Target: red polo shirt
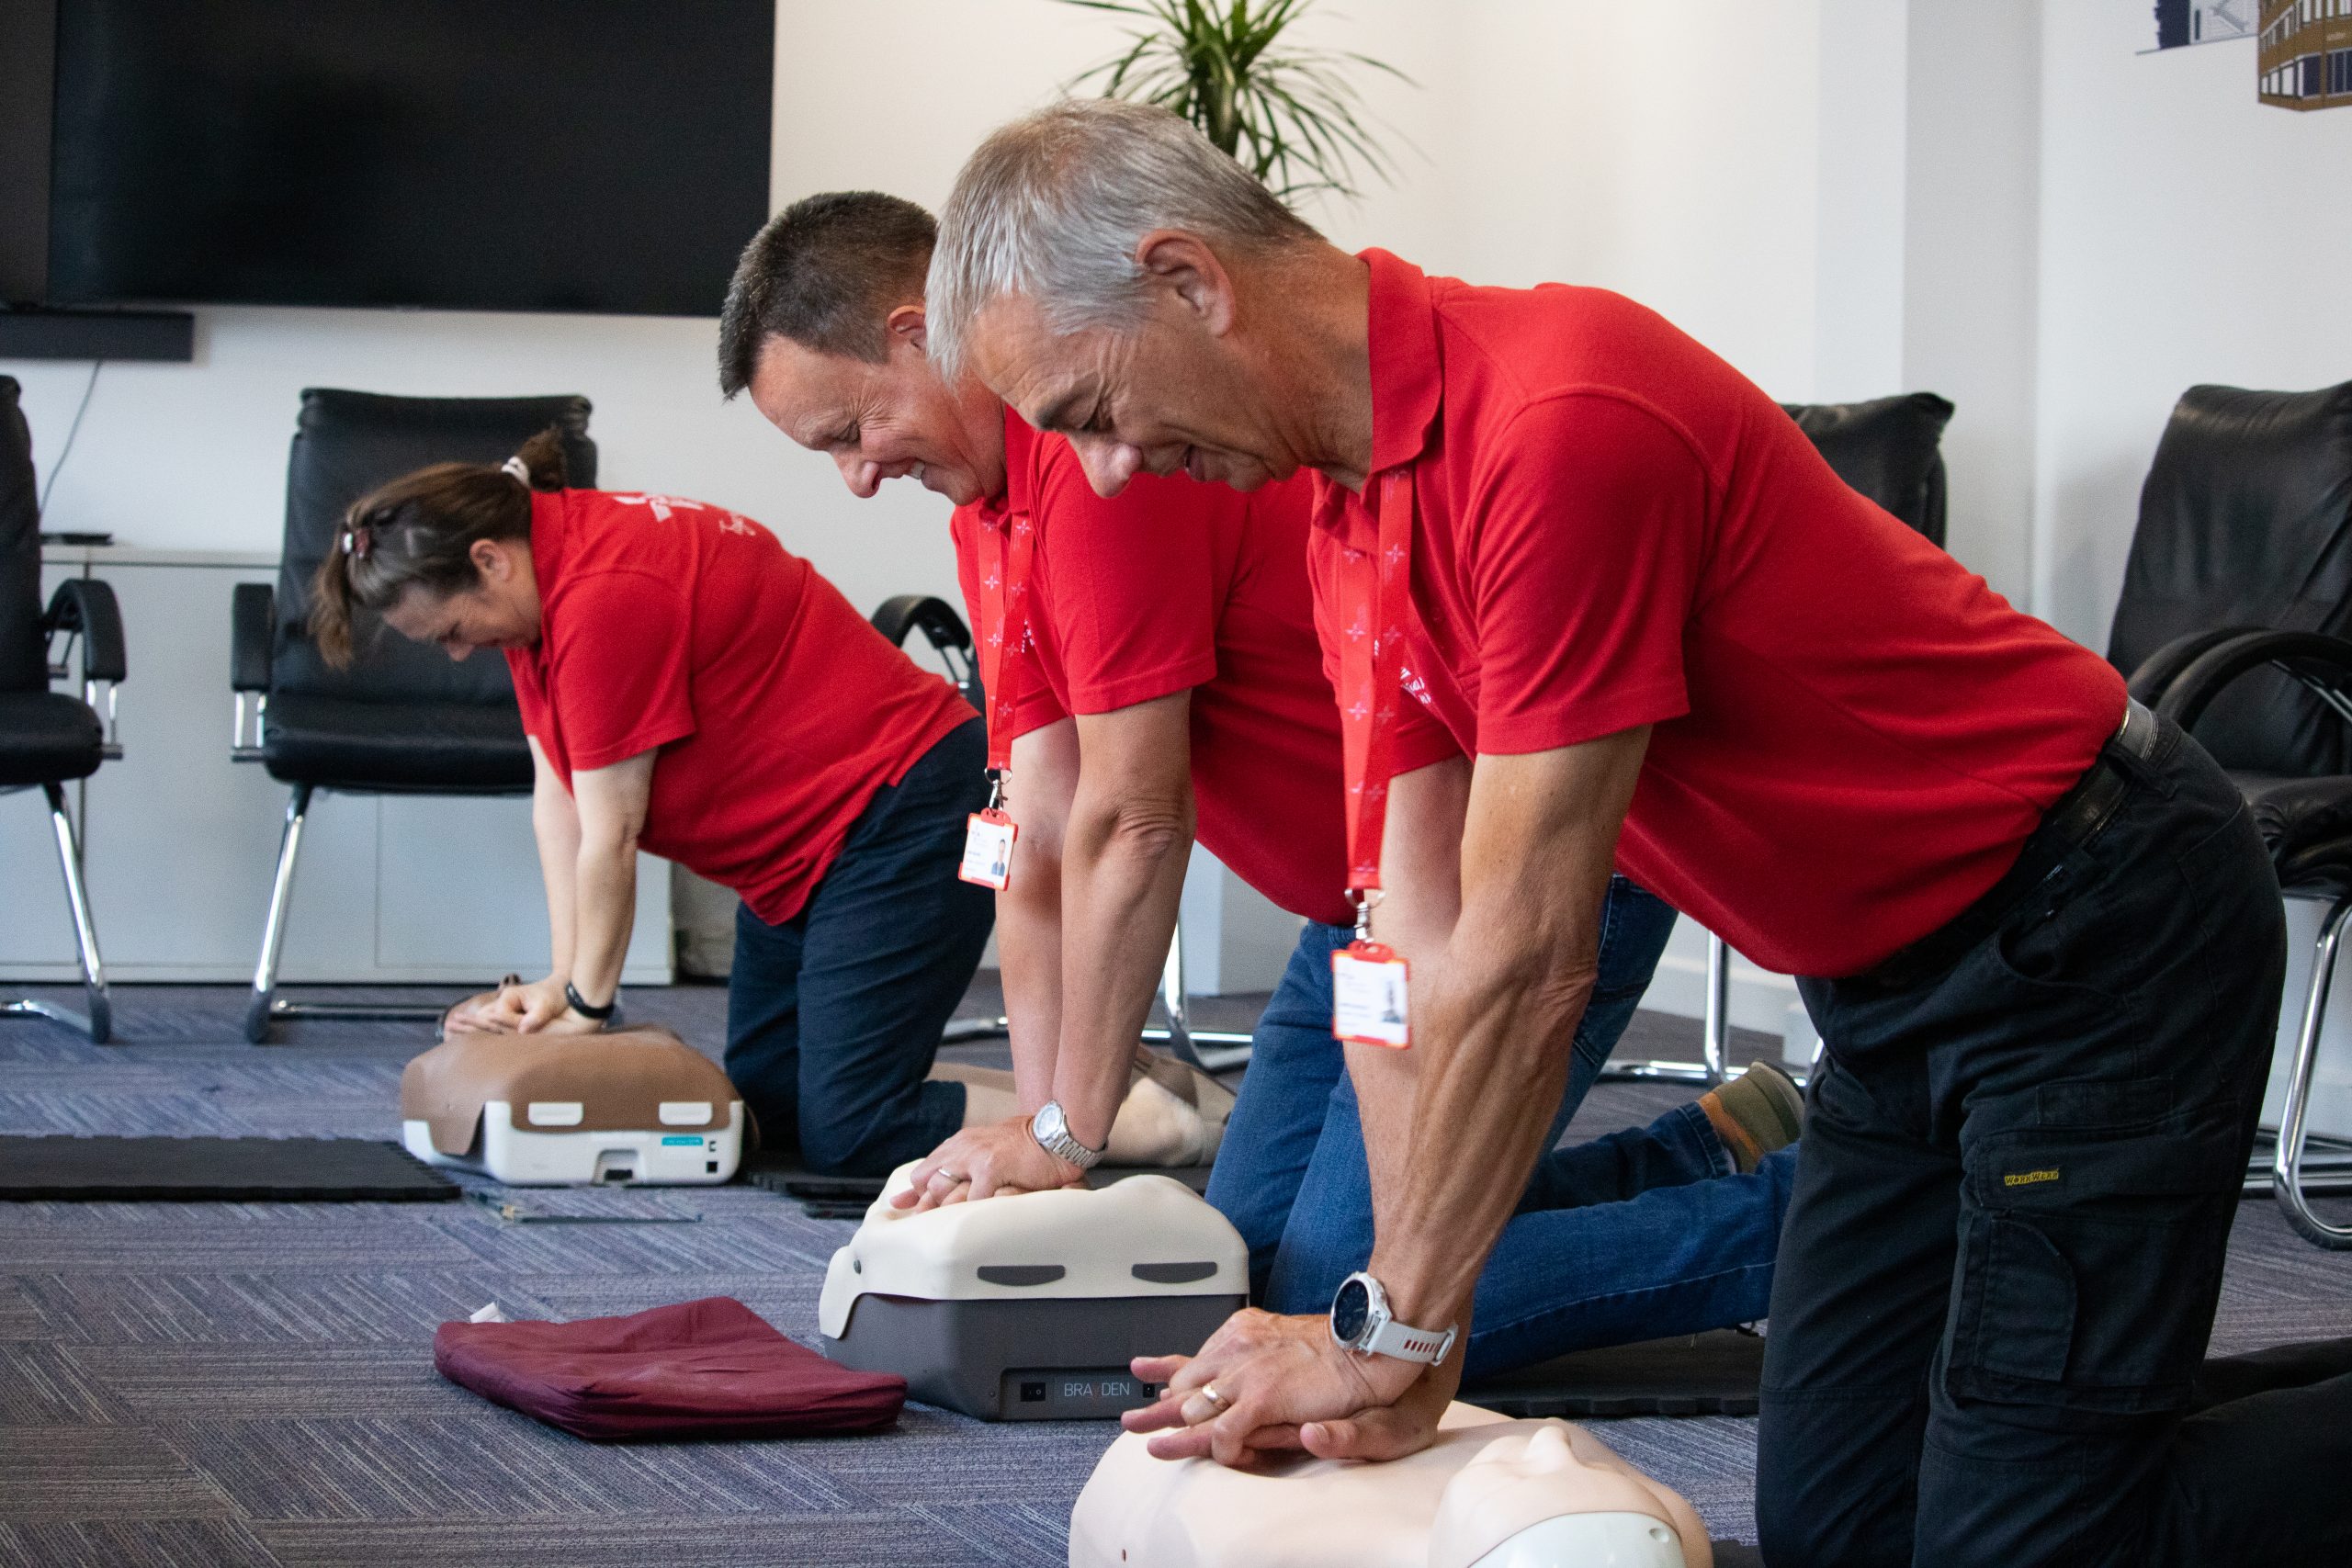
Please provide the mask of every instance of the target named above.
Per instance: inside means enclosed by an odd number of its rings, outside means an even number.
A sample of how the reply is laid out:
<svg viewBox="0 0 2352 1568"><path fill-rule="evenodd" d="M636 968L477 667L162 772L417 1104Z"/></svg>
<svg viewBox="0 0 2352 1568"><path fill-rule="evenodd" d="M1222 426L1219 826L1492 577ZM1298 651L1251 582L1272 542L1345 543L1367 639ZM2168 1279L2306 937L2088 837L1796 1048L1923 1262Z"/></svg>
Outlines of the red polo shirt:
<svg viewBox="0 0 2352 1568"><path fill-rule="evenodd" d="M2043 813L2075 780L2121 719L2124 684L2103 660L2007 604L1978 577L1839 481L1798 428L1760 389L1649 310L1597 288L1475 288L1369 250L1374 474L1409 465L1414 515L1408 657L1435 711L1467 752L1529 753L1655 726L1617 856L1620 868L1765 965L1833 977L1865 968L1950 919L2000 878ZM1372 547L1378 482L1362 497L1317 476L1314 546L1317 579L1329 580L1339 549Z"/></svg>
<svg viewBox="0 0 2352 1568"><path fill-rule="evenodd" d="M760 919L777 924L797 915L876 789L898 781L940 739L975 716L952 687L888 644L809 563L786 552L764 527L718 507L675 498L575 490L534 494L531 544L543 611L540 641L507 654L524 724L568 789L574 769L594 770L658 748L642 846L739 892Z"/></svg>
<svg viewBox="0 0 2352 1568"><path fill-rule="evenodd" d="M1348 921L1337 703L1321 666L1305 559L1310 490L1304 477L1247 495L1180 477L1138 476L1115 500L1098 497L1065 440L1038 434L1009 410L1005 413L1006 492L956 510L952 526L967 606L980 626L978 531L1025 512L1037 528L1031 578L1031 636L1013 732L1024 735L1070 715L1098 715L1191 689L1191 761L1199 840L1248 884L1287 910L1330 923ZM1442 726L1417 714L1400 732L1399 772L1458 753Z"/></svg>

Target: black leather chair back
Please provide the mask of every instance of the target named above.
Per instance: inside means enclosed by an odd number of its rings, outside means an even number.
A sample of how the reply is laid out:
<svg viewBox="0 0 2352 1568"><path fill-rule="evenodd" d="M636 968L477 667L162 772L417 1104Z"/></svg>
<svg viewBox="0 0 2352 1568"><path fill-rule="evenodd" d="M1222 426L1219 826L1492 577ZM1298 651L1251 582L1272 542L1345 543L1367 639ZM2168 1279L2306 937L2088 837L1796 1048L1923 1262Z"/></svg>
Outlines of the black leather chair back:
<svg viewBox="0 0 2352 1568"><path fill-rule="evenodd" d="M271 680L272 691L373 700L512 705L512 684L503 659L479 656L453 662L439 649L410 641L368 616L354 628L355 663L344 672L329 669L306 629L311 582L323 554L339 547L339 528L349 505L368 491L419 468L441 461L501 462L530 437L551 425L561 431L571 485L591 489L595 482L596 449L587 434L590 402L580 396L493 399L408 398L315 388L305 391L291 455Z"/></svg>
<svg viewBox="0 0 2352 1568"><path fill-rule="evenodd" d="M0 375L0 693L40 692L48 689L46 641L40 628L42 615L38 485L28 427L19 405L19 382Z"/></svg>
<svg viewBox="0 0 2352 1568"><path fill-rule="evenodd" d="M2312 392L2280 393L2213 386L2192 387L2177 402L2146 479L2107 657L2127 676L2160 647L2188 633L2239 626L2352 636L2352 382ZM2352 773L2346 727L2303 688L2274 671L2249 673L2220 694L2196 723L2195 735L2227 768L2251 773L2305 776Z"/></svg>
<svg viewBox="0 0 2352 1568"><path fill-rule="evenodd" d="M1944 545L1946 531L1946 477L1939 442L1955 407L1947 400L1933 393L1917 392L1853 403L1782 405L1844 481L1938 546Z"/></svg>

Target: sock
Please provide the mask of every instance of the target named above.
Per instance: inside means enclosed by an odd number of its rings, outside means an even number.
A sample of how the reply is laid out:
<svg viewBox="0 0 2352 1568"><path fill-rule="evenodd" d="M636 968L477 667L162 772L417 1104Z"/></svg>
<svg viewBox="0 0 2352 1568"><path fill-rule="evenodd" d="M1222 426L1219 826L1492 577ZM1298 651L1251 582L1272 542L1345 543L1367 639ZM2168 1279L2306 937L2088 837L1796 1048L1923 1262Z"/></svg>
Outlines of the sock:
<svg viewBox="0 0 2352 1568"><path fill-rule="evenodd" d="M927 1077L932 1080L961 1083L967 1089L962 1126L967 1128L997 1123L1019 1113L1019 1100L1011 1071L948 1063L936 1064Z"/></svg>
<svg viewBox="0 0 2352 1568"><path fill-rule="evenodd" d="M1804 1107L1801 1093L1784 1071L1770 1062L1753 1063L1740 1077L1703 1095L1698 1103L1741 1174L1754 1171L1764 1156L1796 1141L1801 1132Z"/></svg>
<svg viewBox="0 0 2352 1568"><path fill-rule="evenodd" d="M1118 1165L1174 1167L1202 1165L1214 1159L1236 1097L1219 1082L1187 1064L1137 1045L1130 1089L1114 1122L1105 1159Z"/></svg>

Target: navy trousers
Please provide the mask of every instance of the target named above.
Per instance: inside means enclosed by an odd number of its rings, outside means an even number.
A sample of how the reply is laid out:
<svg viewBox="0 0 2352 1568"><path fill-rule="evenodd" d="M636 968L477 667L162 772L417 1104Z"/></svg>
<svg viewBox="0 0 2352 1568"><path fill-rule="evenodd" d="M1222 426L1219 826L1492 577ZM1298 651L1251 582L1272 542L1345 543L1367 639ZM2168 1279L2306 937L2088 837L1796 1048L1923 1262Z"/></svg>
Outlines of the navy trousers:
<svg viewBox="0 0 2352 1568"><path fill-rule="evenodd" d="M876 792L800 913L775 926L741 908L729 987L726 1069L756 1120L767 1147L795 1149L807 1169L831 1174L875 1176L928 1154L962 1125L964 1087L926 1080L943 1030L973 977L993 922L993 895L956 877L968 814L986 804L984 726L977 717L939 740L898 784Z"/></svg>

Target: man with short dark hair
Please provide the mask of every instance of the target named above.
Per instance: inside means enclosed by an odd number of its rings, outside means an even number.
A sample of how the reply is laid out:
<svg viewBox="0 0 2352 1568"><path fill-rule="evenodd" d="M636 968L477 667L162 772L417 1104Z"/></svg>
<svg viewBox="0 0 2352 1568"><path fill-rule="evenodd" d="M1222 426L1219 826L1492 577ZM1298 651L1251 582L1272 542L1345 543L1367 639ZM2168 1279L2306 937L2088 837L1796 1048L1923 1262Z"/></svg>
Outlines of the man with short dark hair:
<svg viewBox="0 0 2352 1568"><path fill-rule="evenodd" d="M968 162L944 210L929 286L933 356L969 368L1037 428L1065 433L1101 493L1173 470L1248 489L1316 470L1315 562L1338 608L1320 631L1349 669L1340 701L1379 714L1409 684L1476 761L1446 830L1459 841L1461 910L1433 987L1414 988L1412 1129L1376 1200L1374 1260L1321 1320L1244 1314L1193 1357L1137 1363L1168 1396L1131 1426L1178 1427L1153 1449L1237 1462L1271 1447L1382 1459L1425 1445L1456 1380L1376 1342L1441 1338L1471 1317L1473 1280L1510 1214L1566 1066L1559 1043L1589 1004L1602 892L1617 865L1759 960L1795 974L1825 1040L1772 1299L1756 1500L1766 1557L1779 1564L2201 1563L2340 1561L2352 1541L2338 1480L2352 1451L2352 1377L2189 1413L2272 1047L2285 951L2277 882L2237 790L2191 739L2128 701L2120 677L1845 486L1769 397L1656 314L1597 288L1480 289L1325 242L1181 119L1136 104L1065 102L1001 129Z"/></svg>
<svg viewBox="0 0 2352 1568"><path fill-rule="evenodd" d="M991 737L1017 829L996 928L1023 1115L956 1134L918 1168L914 1204L1069 1183L1119 1134L1113 1119L1171 932L1193 831L1239 876L1308 923L1270 1006L1208 1190L1250 1244L1254 1298L1292 1311L1322 1303L1371 1250L1372 1216L1366 1142L1384 1151L1401 1129L1394 1052L1332 1039L1332 964L1356 936L1345 894L1339 715L1317 649L1306 563L1308 498L1303 481L1243 495L1176 479L1140 480L1114 502L1093 495L1066 442L1039 435L980 387L943 382L924 356L922 269L932 253L928 215L891 197L852 192L809 198L775 218L747 250L723 319L722 384L743 387L780 431L834 458L853 492L869 496L885 478L913 475L958 503L951 531L989 675ZM1643 1129L1559 1152L1541 1164L1480 1287L1487 1317L1465 1353L1484 1371L1590 1346L1724 1325L1752 1318L1764 1303L1799 1106L1786 1079L1769 1065ZM1611 931L1600 954L1601 995L1573 1043L1577 1071L1555 1100L1555 1131L1591 1083L1646 986L1673 915L1647 893L1620 881L1607 894ZM1381 940L1432 964L1453 907L1454 845L1436 840L1426 857L1401 844L1376 920ZM1408 713L1397 729L1398 795L1443 796L1464 787L1468 765L1434 718Z"/></svg>

